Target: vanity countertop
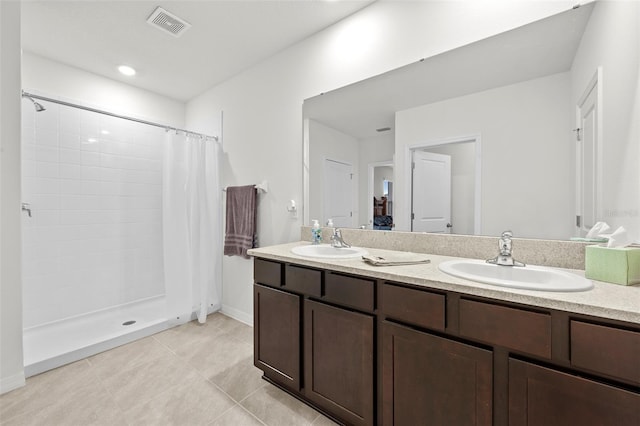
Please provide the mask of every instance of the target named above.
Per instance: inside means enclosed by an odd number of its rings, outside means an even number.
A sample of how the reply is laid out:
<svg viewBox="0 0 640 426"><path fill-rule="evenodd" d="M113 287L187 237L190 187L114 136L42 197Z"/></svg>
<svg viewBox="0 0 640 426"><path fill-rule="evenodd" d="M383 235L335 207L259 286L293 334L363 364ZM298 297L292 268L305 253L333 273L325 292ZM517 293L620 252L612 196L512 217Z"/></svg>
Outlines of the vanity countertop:
<svg viewBox="0 0 640 426"><path fill-rule="evenodd" d="M260 258L292 263L339 272L410 284L499 300L565 311L640 324L640 286L623 286L596 281L592 290L581 292L551 292L513 289L474 282L451 276L440 271L437 266L442 262L460 258L427 254L431 262L427 264L392 266L373 266L360 259L343 259L339 260L304 257L292 253L291 249L296 246L310 244L306 242L295 242L248 250L249 255ZM366 248L370 255L385 257L395 252L389 250ZM584 270L564 270L584 276Z"/></svg>

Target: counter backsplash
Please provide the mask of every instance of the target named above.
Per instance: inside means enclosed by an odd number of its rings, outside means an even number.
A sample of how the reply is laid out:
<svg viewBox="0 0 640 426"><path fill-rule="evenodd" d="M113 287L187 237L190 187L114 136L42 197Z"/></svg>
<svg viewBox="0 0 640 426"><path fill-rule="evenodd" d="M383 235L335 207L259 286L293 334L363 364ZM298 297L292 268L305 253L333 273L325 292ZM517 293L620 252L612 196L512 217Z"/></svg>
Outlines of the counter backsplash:
<svg viewBox="0 0 640 426"><path fill-rule="evenodd" d="M498 253L498 247L499 237L440 234L435 234L341 228L343 239L353 246L375 248L458 257L481 259L487 259L495 257ZM586 243L569 241L527 239L513 238L513 256L516 260L529 264L572 269L585 270L585 249ZM301 226L301 241L311 241L311 226ZM333 228L323 227L323 243L329 243Z"/></svg>

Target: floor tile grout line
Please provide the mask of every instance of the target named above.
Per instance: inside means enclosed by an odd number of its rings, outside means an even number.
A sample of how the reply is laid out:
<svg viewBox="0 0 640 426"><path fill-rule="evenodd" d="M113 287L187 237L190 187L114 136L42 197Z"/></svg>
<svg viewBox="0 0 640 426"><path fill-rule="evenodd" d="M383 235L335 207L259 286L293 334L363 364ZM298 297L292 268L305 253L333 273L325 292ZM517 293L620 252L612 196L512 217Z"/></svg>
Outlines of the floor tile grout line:
<svg viewBox="0 0 640 426"><path fill-rule="evenodd" d="M262 420L256 416L251 412L241 405L237 403L235 405L225 412L225 414L230 411L237 406L240 409L255 419L261 424L266 426L270 426ZM208 425L212 425L214 423L219 419L223 417L221 416L216 419L208 424Z"/></svg>
<svg viewBox="0 0 640 426"><path fill-rule="evenodd" d="M193 332L193 329L202 325L191 322L164 330L149 336L154 344L166 351L166 355L162 355L168 362L186 369L190 374L195 373L193 377L203 380L229 399L230 407L218 413L214 413L215 417L207 424L213 424L237 406L244 414L248 414L261 425L268 425L267 421L260 418L242 404L258 392L272 385L264 380L256 389L242 388L249 390L248 394L237 399L232 396L214 381L214 377L205 373L202 365L194 364L187 354L181 356L178 352L179 346L175 350L166 343L172 341L159 337L163 333L176 333L179 339L181 332ZM99 373L107 371L104 366L109 364L102 364L93 357L88 357L81 360L88 369L90 380L99 383L98 389L106 395L113 406L114 412L118 414L127 425L134 425L131 415L131 409L149 403L183 386L188 390L188 384L182 383L172 385L158 394L143 401L136 400L132 406L126 409L118 403L112 389L108 387L105 381L107 377ZM221 337L228 342L253 349L253 341L249 338L253 331L244 327L251 327L221 313L213 313L224 317L224 319L213 319L209 323L210 331L218 335L214 338ZM155 361L142 357L137 365L134 361L131 371L139 370ZM254 365L244 364L239 367L246 373L253 369L259 370ZM314 409L316 415L308 424L316 422L323 415ZM207 330L199 330L198 336L208 337ZM118 347L132 345L142 339L138 339ZM35 408L23 414L32 413L43 408ZM182 339L186 338L188 343L190 335L186 334ZM103 352L108 352L118 349L114 348ZM5 423L7 419L2 419L0 423ZM237 359L234 366L240 364ZM52 403L46 407L57 405ZM162 352L158 348L158 355ZM22 415L11 417L13 419ZM247 357L241 357L243 361ZM110 360L107 356L105 360Z"/></svg>
<svg viewBox="0 0 640 426"><path fill-rule="evenodd" d="M122 413L121 407L117 404L108 388L104 384L99 376L94 369L88 358L83 358L83 359L70 363L42 373L43 374L60 369L63 369L72 365L82 363L87 365L88 370L94 381L98 381L100 389L104 391L114 404L115 407ZM25 416L29 416L35 412L40 411L47 408L59 406L65 406L58 401L55 401L44 406L31 409L23 413L20 413L7 419L3 419L0 424ZM88 388L91 384L86 384L83 386ZM36 375L31 377L37 377L41 374ZM31 379L30 376L27 380Z"/></svg>
<svg viewBox="0 0 640 426"><path fill-rule="evenodd" d="M230 399L233 403L233 405L207 424L213 424L236 406L253 417L261 424L267 426L264 422L240 404L240 401L242 401L261 388L259 388L250 393L239 401L228 393L203 372L186 359L178 354L171 348L156 338L155 340L172 352L180 359L184 360L185 364L194 369L197 375L213 386ZM238 343L245 344L247 343L239 339L233 339L234 336L229 336ZM229 332L222 334L225 335L231 333L231 329ZM222 328L218 326L217 330L222 330Z"/></svg>
<svg viewBox="0 0 640 426"><path fill-rule="evenodd" d="M101 376L97 371L97 366L92 363L89 358L86 358L93 376L94 376L109 397L114 406L118 409L122 417L128 423L126 424L130 426L131 424L128 419L123 408L118 403L114 395L106 384Z"/></svg>
<svg viewBox="0 0 640 426"><path fill-rule="evenodd" d="M128 426L134 426L134 424L129 420L129 416L127 416L126 411L118 402L115 397L113 393L105 383L101 375L96 372L98 366L93 364L94 374L109 396L115 407L117 407L121 416L126 422ZM92 364L88 357L87 359L91 365ZM140 366L136 366L137 369ZM130 342L133 343L135 342Z"/></svg>

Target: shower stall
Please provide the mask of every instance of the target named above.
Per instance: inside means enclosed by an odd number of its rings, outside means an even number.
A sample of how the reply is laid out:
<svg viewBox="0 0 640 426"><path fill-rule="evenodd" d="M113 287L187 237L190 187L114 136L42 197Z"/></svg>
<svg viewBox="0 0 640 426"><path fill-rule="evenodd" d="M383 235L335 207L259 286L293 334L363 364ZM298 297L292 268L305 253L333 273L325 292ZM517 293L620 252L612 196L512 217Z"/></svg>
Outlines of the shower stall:
<svg viewBox="0 0 640 426"><path fill-rule="evenodd" d="M25 94L22 106L22 174L23 303L25 375L30 376L157 332L197 316L219 309L221 255L218 250L220 238L218 143L213 138L167 130L159 125L41 96ZM174 230L182 222L187 235L204 233L211 246L204 252ZM179 241L166 241L168 224ZM194 181L193 198L183 194ZM190 176L191 169L199 170L199 176ZM182 188L177 197L174 188ZM202 273L202 263L208 266Z"/></svg>

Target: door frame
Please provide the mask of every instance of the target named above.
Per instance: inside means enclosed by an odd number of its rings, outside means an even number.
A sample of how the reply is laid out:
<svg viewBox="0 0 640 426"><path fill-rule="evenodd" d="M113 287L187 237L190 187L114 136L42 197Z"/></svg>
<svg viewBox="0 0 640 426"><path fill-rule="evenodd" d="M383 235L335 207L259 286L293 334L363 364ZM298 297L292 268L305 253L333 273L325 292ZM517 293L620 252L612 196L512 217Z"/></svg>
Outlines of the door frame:
<svg viewBox="0 0 640 426"><path fill-rule="evenodd" d="M394 170L394 177L395 175L395 167L393 159L390 160L370 163L368 165L367 202L367 217L368 225L370 225L373 230L373 216L374 218L373 204L374 188L373 190L374 180L374 172L376 167L392 167Z"/></svg>
<svg viewBox="0 0 640 426"><path fill-rule="evenodd" d="M594 182L595 188L594 193L595 197L594 201L595 207L596 221L603 217L603 209L602 205L603 195L603 183L602 179L603 173L603 149L602 145L603 135L603 67L599 66L575 104L575 118L576 130L580 129L582 124L581 114L582 106L592 91L596 89L596 108L597 112L596 123L597 129L594 136L595 154L595 177ZM574 141L575 173L575 216L581 215L581 223L584 219L583 204L582 160L578 146L579 140ZM576 236L583 236L582 231L582 222L579 227L575 221Z"/></svg>
<svg viewBox="0 0 640 426"><path fill-rule="evenodd" d="M407 219L407 223L411 224L411 205L413 196L412 171L412 165L413 152L427 148L457 143L474 142L475 152L475 170L474 193L474 235L481 235L481 178L482 174L481 165L481 133L438 139L434 139L405 146L404 154L405 166L404 175L406 195L403 201L403 208Z"/></svg>

